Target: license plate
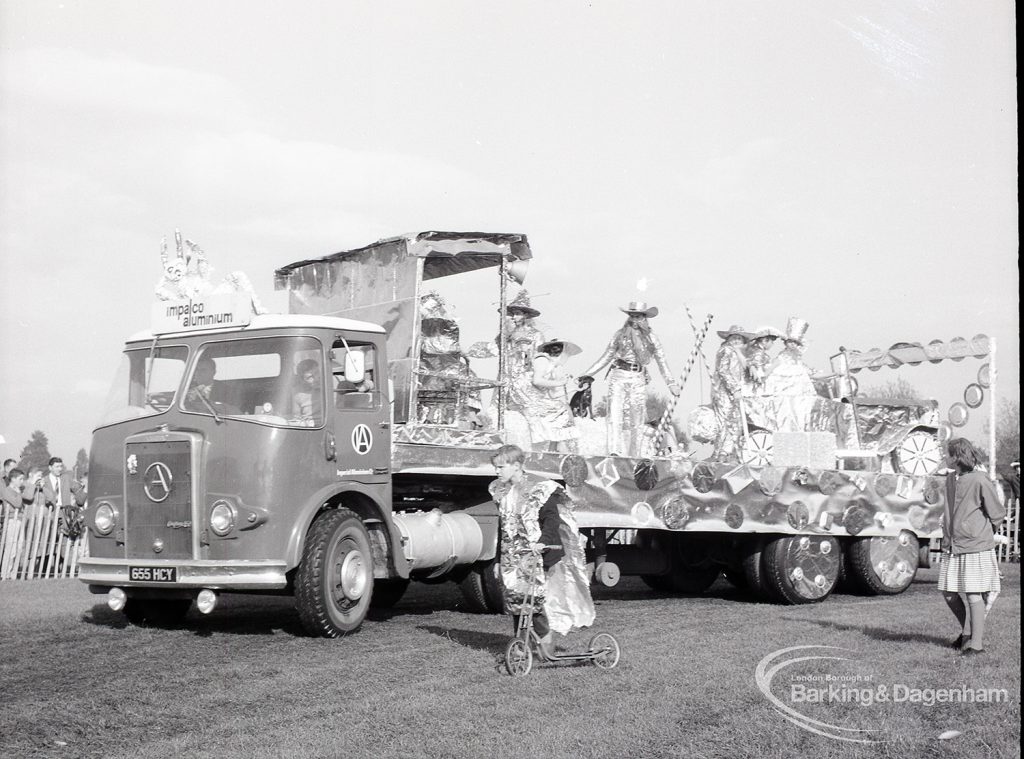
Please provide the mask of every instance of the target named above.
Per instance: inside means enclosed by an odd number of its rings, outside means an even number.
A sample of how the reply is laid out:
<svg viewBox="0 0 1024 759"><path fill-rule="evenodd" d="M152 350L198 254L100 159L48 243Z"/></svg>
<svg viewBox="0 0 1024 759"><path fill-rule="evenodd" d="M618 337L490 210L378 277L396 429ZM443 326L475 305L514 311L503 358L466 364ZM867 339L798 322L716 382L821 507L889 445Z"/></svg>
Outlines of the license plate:
<svg viewBox="0 0 1024 759"><path fill-rule="evenodd" d="M177 581L177 567L157 567L129 566L129 581L150 582L169 583L173 583Z"/></svg>

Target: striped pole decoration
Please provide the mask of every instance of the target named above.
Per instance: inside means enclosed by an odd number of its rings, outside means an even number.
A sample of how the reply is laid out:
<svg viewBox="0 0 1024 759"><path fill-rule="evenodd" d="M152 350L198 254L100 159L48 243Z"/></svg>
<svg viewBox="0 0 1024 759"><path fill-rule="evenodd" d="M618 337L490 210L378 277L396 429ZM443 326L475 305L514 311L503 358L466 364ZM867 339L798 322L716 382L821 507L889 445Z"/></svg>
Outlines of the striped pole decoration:
<svg viewBox="0 0 1024 759"><path fill-rule="evenodd" d="M679 382L680 394L686 383L714 317L708 313L701 328L696 334L695 344L687 360ZM655 446L659 456L666 453L664 446L665 436L680 395L674 395L660 420L656 431Z"/></svg>
<svg viewBox="0 0 1024 759"><path fill-rule="evenodd" d="M685 311L688 317L691 328L695 336L699 335L698 329L688 305L684 304ZM712 374L711 368L703 352L702 348L700 348L700 356L703 365L708 374L708 377L711 378Z"/></svg>

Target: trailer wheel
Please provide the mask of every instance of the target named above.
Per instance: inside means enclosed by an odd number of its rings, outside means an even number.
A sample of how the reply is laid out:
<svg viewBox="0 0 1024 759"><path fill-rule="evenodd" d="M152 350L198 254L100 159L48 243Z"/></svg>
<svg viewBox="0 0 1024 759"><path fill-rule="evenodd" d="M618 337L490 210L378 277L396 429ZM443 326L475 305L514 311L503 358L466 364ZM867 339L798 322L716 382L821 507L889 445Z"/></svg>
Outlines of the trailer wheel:
<svg viewBox="0 0 1024 759"><path fill-rule="evenodd" d="M497 559L473 565L467 574L458 584L462 595L466 603L466 608L469 612L482 614L493 613L502 613L504 609L503 600L503 592Z"/></svg>
<svg viewBox="0 0 1024 759"><path fill-rule="evenodd" d="M906 590L912 582L918 568L919 544L917 537L911 532L904 530L896 537L865 537L852 540L847 554L848 558L847 574L857 588L869 594L882 595L896 595Z"/></svg>
<svg viewBox="0 0 1024 759"><path fill-rule="evenodd" d="M181 624L192 605L192 600L176 598L166 599L145 599L128 597L123 612L127 619L135 626L152 627L171 627Z"/></svg>
<svg viewBox="0 0 1024 759"><path fill-rule="evenodd" d="M408 579L388 579L386 580L376 580L374 583L373 593L370 602L370 607L378 609L384 609L391 608L400 601L409 586L410 582Z"/></svg>
<svg viewBox="0 0 1024 759"><path fill-rule="evenodd" d="M766 584L780 601L790 604L803 604L823 601L833 591L838 577L841 554L838 542L833 536L821 536L796 535L776 537L765 546L763 559Z"/></svg>
<svg viewBox="0 0 1024 759"><path fill-rule="evenodd" d="M765 541L761 536L754 536L742 546L742 567L747 586L755 596L764 601L774 600L770 587L767 585L764 571L763 556Z"/></svg>
<svg viewBox="0 0 1024 759"><path fill-rule="evenodd" d="M322 513L313 523L306 538L303 554L295 579L295 594L297 609L303 626L310 635L333 638L356 631L364 621L374 590L373 566L369 535L361 519L349 509L340 508Z"/></svg>
<svg viewBox="0 0 1024 759"><path fill-rule="evenodd" d="M893 456L897 471L915 476L929 476L935 474L943 463L944 457L941 444L934 434L920 429L909 433L893 452Z"/></svg>
<svg viewBox="0 0 1024 759"><path fill-rule="evenodd" d="M773 453L773 436L771 432L757 429L751 431L741 445L740 458L743 463L752 467L759 468L771 465Z"/></svg>

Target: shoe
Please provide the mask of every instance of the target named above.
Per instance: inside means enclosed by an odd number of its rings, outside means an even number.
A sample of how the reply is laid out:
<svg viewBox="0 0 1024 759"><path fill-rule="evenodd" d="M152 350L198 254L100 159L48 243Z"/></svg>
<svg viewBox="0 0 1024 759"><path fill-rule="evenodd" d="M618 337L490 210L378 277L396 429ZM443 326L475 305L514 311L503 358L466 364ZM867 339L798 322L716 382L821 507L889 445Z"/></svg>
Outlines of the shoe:
<svg viewBox="0 0 1024 759"><path fill-rule="evenodd" d="M546 636L539 639L537 646L537 651L540 657L547 660L551 660L555 656L555 651L551 634L550 633Z"/></svg>
<svg viewBox="0 0 1024 759"><path fill-rule="evenodd" d="M972 656L984 654L986 650L977 648L965 647L961 652L961 656Z"/></svg>
<svg viewBox="0 0 1024 759"><path fill-rule="evenodd" d="M962 651L966 646L969 640L969 637L966 637L962 634L955 639L951 645L952 648Z"/></svg>

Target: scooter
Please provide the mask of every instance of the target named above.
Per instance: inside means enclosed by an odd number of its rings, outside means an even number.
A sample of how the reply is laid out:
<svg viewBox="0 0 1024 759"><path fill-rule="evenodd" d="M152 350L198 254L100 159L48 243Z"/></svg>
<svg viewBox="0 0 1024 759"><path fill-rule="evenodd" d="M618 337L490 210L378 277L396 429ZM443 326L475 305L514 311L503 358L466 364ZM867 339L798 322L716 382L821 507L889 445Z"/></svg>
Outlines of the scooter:
<svg viewBox="0 0 1024 759"><path fill-rule="evenodd" d="M557 653L547 657L541 653L540 640L533 627L533 612L528 611L535 608L535 594L536 584L531 583L523 605L523 613L520 615L515 636L507 645L504 658L506 669L514 677L521 677L526 675L532 670L535 647L537 660L551 663L591 661L600 669L613 669L619 662L621 652L618 641L612 634L604 632L598 633L591 638L586 651L575 653ZM544 572L537 551L528 552L535 557L534 571Z"/></svg>

